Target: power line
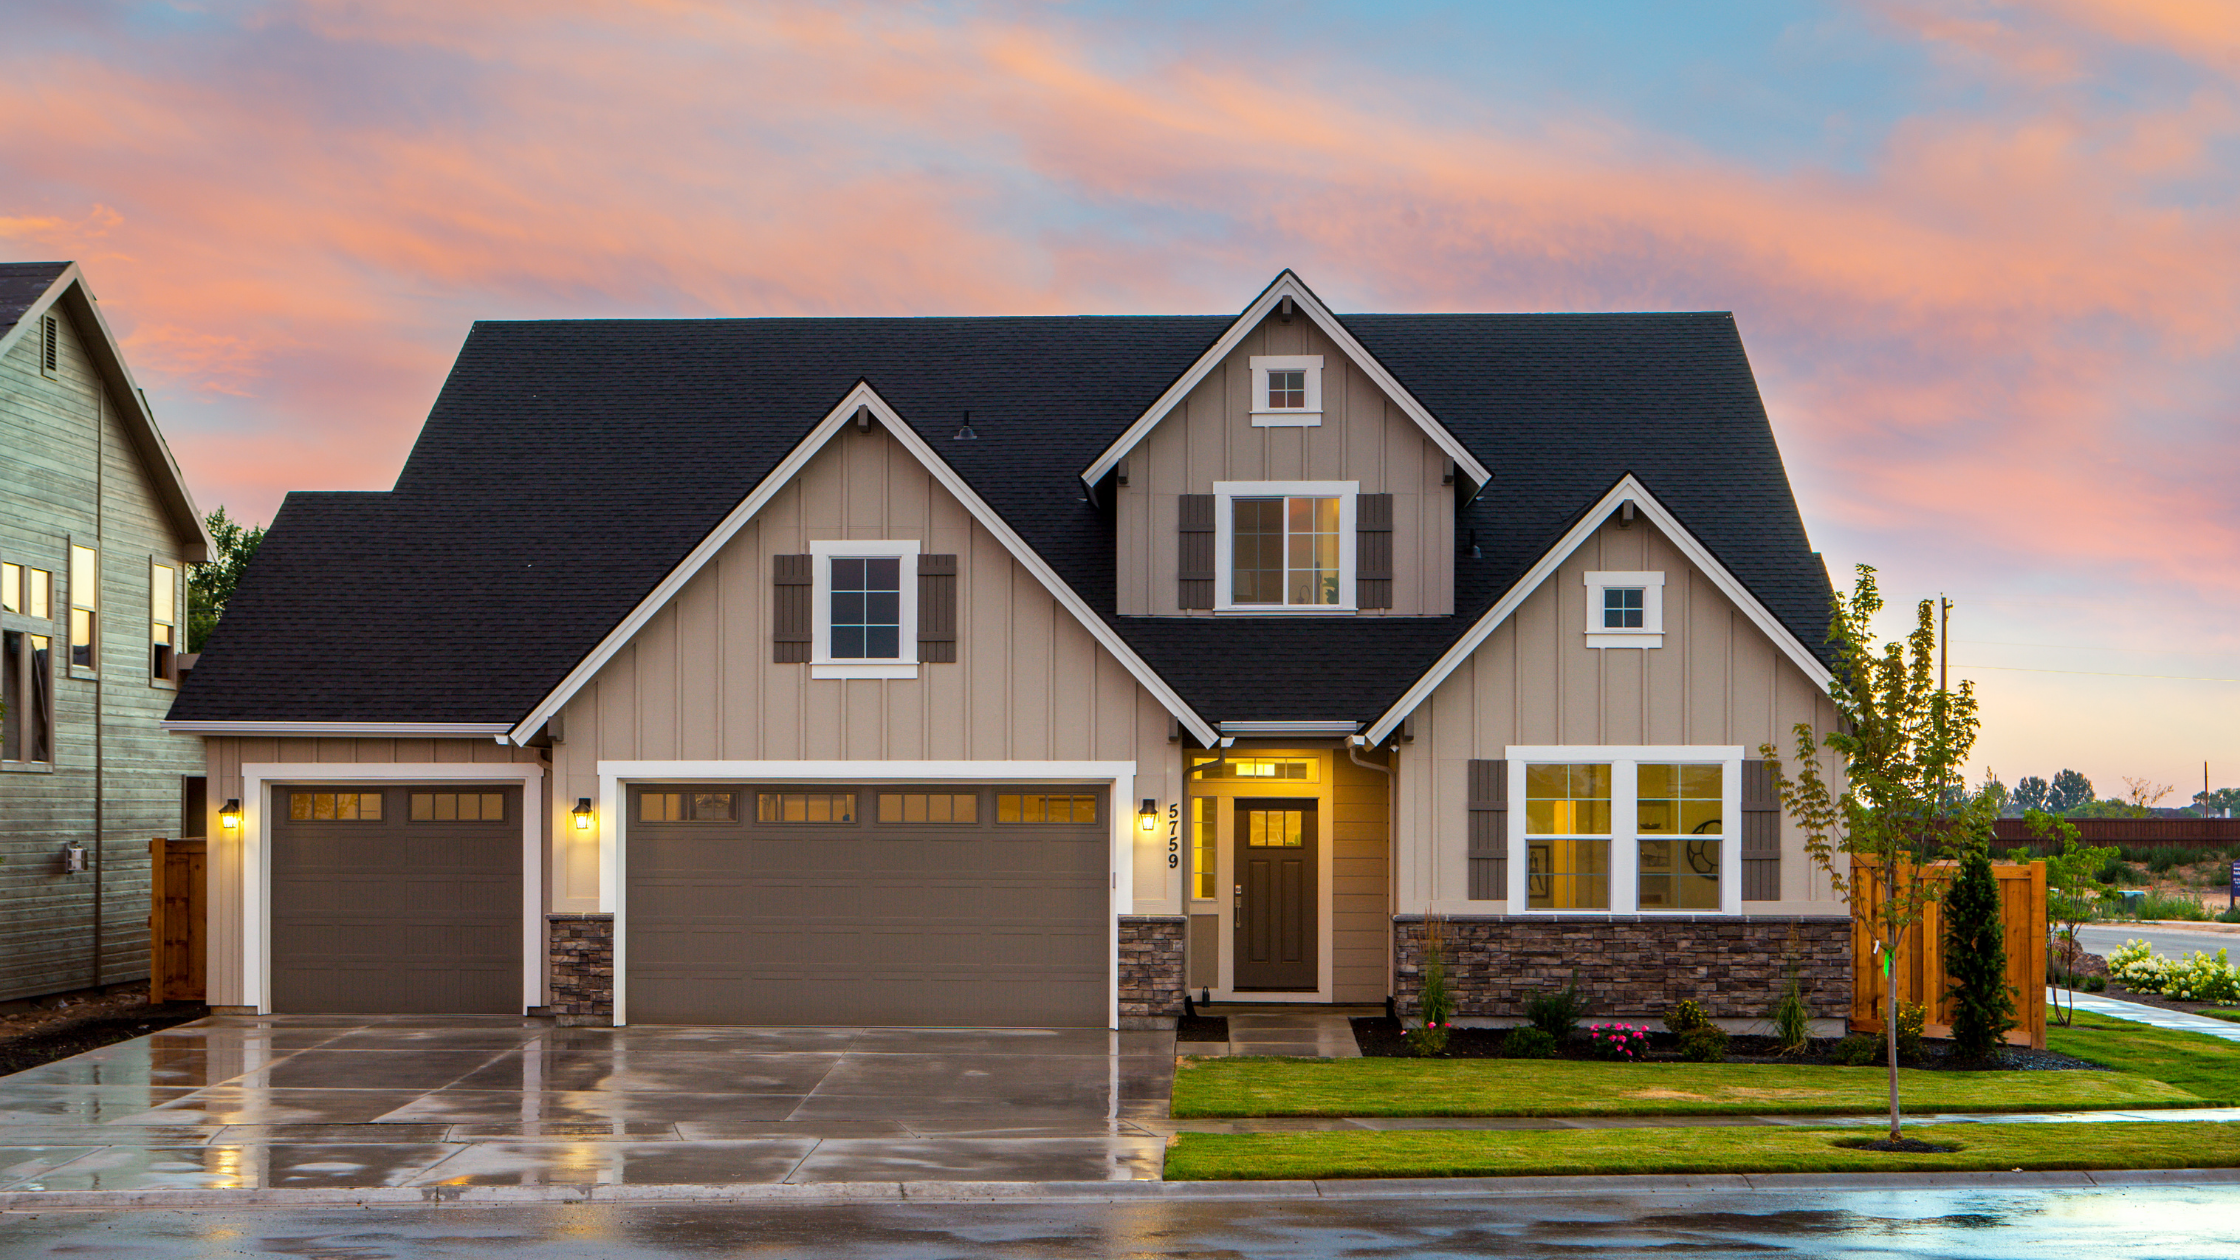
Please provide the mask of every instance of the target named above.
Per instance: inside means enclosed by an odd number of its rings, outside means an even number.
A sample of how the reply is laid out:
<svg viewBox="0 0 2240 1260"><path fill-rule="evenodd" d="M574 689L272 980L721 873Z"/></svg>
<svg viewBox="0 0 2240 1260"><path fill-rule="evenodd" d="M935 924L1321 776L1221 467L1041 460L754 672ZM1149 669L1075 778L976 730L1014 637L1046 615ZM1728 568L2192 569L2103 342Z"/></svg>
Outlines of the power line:
<svg viewBox="0 0 2240 1260"><path fill-rule="evenodd" d="M2219 683L2240 683L2240 678L2224 678L2107 672L1979 665L1965 666L1957 668L1979 670L1995 670L2009 672L2027 672L2091 676L2214 682Z"/></svg>

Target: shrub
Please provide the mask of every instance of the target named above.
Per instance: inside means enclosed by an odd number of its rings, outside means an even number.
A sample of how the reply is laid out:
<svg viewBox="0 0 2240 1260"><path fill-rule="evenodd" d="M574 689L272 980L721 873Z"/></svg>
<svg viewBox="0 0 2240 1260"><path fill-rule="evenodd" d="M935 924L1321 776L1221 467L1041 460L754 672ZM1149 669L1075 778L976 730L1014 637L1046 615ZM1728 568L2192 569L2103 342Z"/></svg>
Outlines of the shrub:
<svg viewBox="0 0 2240 1260"><path fill-rule="evenodd" d="M1853 1034L1843 1038L1830 1048L1830 1059L1836 1064L1848 1066L1865 1066L1875 1062L1881 1051L1880 1039L1864 1034Z"/></svg>
<svg viewBox="0 0 2240 1260"><path fill-rule="evenodd" d="M2111 859L2100 871L2096 877L2099 882L2105 884L2136 884L2142 882L2142 874L2138 868L2120 859Z"/></svg>
<svg viewBox="0 0 2240 1260"><path fill-rule="evenodd" d="M1588 1034L1590 1044L1599 1058L1629 1062L1639 1060L1648 1050L1647 1027L1617 1023L1591 1025Z"/></svg>
<svg viewBox="0 0 2240 1260"><path fill-rule="evenodd" d="M1418 1056L1433 1056L1444 1052L1450 1037L1452 1018L1455 1004L1447 979L1443 920L1435 916L1427 916L1424 925L1425 964L1420 998L1422 1023L1406 1035L1411 1047Z"/></svg>
<svg viewBox="0 0 2240 1260"><path fill-rule="evenodd" d="M1900 1002L1897 1008L1897 1024L1896 1047L1900 1063L1918 1062L1924 1056L1923 1037L1927 1011L1923 1004Z"/></svg>
<svg viewBox="0 0 2240 1260"><path fill-rule="evenodd" d="M1588 1004L1578 987L1575 973L1565 988L1535 996L1527 1003L1527 1016L1532 1025L1548 1035L1559 1045L1568 1040L1576 1030L1578 1024L1588 1013Z"/></svg>
<svg viewBox="0 0 2240 1260"><path fill-rule="evenodd" d="M1558 1049L1557 1041L1543 1030L1529 1024L1510 1028L1503 1038L1500 1049L1502 1057L1518 1059L1546 1059L1555 1057Z"/></svg>
<svg viewBox="0 0 2240 1260"><path fill-rule="evenodd" d="M1979 1060L1993 1056L2015 1023L2013 998L2006 981L2006 961L2000 910L2000 895L1987 850L1976 846L1965 855L1944 899L1944 964L1951 981L1948 992L1953 1002L1952 1035L1956 1050L1964 1059Z"/></svg>
<svg viewBox="0 0 2240 1260"><path fill-rule="evenodd" d="M2198 901L2188 897L2168 897L2150 891L2140 900L2136 913L2139 920L2173 920L2206 921L2209 917L2206 911Z"/></svg>
<svg viewBox="0 0 2240 1260"><path fill-rule="evenodd" d="M1680 1054L1683 1059L1694 1062L1715 1063L1725 1061L1729 1046L1729 1034L1713 1025L1707 1024L1683 1034L1680 1045Z"/></svg>
<svg viewBox="0 0 2240 1260"><path fill-rule="evenodd" d="M1674 1034L1683 1037L1692 1032L1711 1026L1710 1019L1700 1004L1692 999L1684 999L1673 1007L1666 1015L1664 1021L1668 1030Z"/></svg>
<svg viewBox="0 0 2240 1260"><path fill-rule="evenodd" d="M2235 906L2217 914L2214 918L2216 922L2227 923L2240 923L2240 906Z"/></svg>
<svg viewBox="0 0 2240 1260"><path fill-rule="evenodd" d="M2227 950L2219 949L2214 956L2199 951L2182 960L2154 954L2148 942L2132 939L2108 956L2108 978L2137 992L2154 993L2184 1001L2209 1002L2240 1002L2240 974L2227 959Z"/></svg>
<svg viewBox="0 0 2240 1260"><path fill-rule="evenodd" d="M1781 995L1771 1013L1769 1021L1780 1053L1786 1055L1802 1053L1809 1045L1811 1012L1804 1001L1801 980L1792 966Z"/></svg>
<svg viewBox="0 0 2240 1260"><path fill-rule="evenodd" d="M2107 984L2107 977L2100 975L2091 975L2084 978L2084 988L2091 993L2100 993L2105 991Z"/></svg>

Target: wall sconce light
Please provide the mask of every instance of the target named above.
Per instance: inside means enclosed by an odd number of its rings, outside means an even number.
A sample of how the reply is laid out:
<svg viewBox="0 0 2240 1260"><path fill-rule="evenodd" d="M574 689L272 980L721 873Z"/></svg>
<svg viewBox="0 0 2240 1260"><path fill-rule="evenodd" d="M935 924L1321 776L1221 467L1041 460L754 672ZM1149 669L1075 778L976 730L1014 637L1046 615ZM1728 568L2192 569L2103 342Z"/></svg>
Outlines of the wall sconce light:
<svg viewBox="0 0 2240 1260"><path fill-rule="evenodd" d="M578 799L571 813L575 829L579 831L588 831L592 829L594 815L590 798L584 797Z"/></svg>
<svg viewBox="0 0 2240 1260"><path fill-rule="evenodd" d="M240 829L242 821L242 810L239 798L228 798L221 808L219 816L221 827L229 831Z"/></svg>
<svg viewBox="0 0 2240 1260"><path fill-rule="evenodd" d="M1143 798L1139 812L1139 825L1144 832L1152 832L1156 830L1157 818L1157 804L1154 798Z"/></svg>
<svg viewBox="0 0 2240 1260"><path fill-rule="evenodd" d="M63 868L66 873L81 873L87 870L87 851L84 846L74 840L66 844L63 851Z"/></svg>

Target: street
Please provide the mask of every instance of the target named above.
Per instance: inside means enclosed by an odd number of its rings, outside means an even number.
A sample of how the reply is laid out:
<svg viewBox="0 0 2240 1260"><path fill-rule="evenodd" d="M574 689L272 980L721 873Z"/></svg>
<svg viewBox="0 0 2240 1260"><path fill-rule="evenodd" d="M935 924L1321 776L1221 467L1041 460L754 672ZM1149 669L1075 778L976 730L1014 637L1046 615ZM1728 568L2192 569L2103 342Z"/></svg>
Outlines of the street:
<svg viewBox="0 0 2240 1260"><path fill-rule="evenodd" d="M2079 940L2087 951L2105 957L2131 938L2147 940L2158 955L2185 957L2197 951L2213 953L2219 949L2228 950L2228 957L2240 955L2240 933L2211 931L2206 928L2176 927L2161 923L2147 925L2114 923L2085 925L2079 929Z"/></svg>
<svg viewBox="0 0 2240 1260"><path fill-rule="evenodd" d="M0 1256L327 1257L382 1258L520 1255L558 1260L668 1256L969 1257L1247 1256L1252 1257L1508 1257L1693 1254L1837 1257L2096 1257L2240 1257L2240 1185L2024 1189L1731 1190L1532 1198L1514 1195L1325 1199L776 1206L553 1205L355 1209L48 1211L0 1215Z"/></svg>

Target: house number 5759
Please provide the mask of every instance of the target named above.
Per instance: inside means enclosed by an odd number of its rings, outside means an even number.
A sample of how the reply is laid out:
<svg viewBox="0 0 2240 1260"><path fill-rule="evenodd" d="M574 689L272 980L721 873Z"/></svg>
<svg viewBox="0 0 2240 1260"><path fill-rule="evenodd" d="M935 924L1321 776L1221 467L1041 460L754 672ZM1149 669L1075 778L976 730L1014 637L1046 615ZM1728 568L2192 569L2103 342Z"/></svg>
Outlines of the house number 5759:
<svg viewBox="0 0 2240 1260"><path fill-rule="evenodd" d="M1179 802L1170 802L1168 810L1168 837L1167 860L1170 869L1179 867L1179 823L1180 811Z"/></svg>

